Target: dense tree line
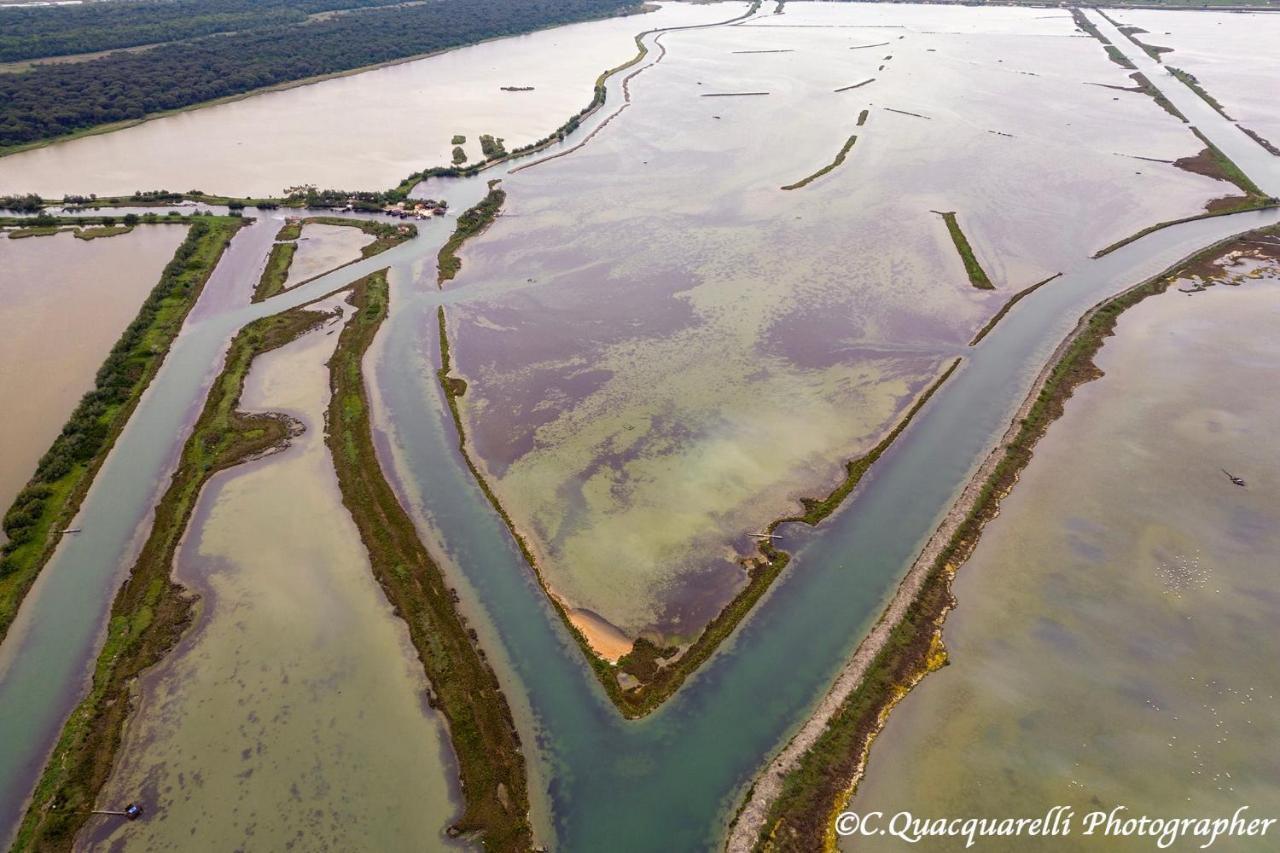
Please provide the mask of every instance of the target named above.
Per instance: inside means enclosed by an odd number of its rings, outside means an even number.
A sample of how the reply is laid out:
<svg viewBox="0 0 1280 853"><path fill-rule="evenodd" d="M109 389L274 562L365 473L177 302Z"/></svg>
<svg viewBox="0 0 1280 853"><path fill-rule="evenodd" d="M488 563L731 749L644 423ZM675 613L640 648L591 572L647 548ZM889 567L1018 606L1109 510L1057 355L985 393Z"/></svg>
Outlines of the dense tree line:
<svg viewBox="0 0 1280 853"><path fill-rule="evenodd" d="M3 28L0 32L0 61L6 62L125 48L142 45L305 22L312 13L392 5L400 0L132 0L128 2L95 2L74 6L16 8L4 10Z"/></svg>
<svg viewBox="0 0 1280 853"><path fill-rule="evenodd" d="M369 10L337 16L301 26L272 27L256 31L214 36L133 53L118 53L87 62L43 65L24 73L0 75L0 146L15 146L106 123L137 118L275 84L340 71L534 29L617 14L635 4L631 0L436 0L425 5Z"/></svg>

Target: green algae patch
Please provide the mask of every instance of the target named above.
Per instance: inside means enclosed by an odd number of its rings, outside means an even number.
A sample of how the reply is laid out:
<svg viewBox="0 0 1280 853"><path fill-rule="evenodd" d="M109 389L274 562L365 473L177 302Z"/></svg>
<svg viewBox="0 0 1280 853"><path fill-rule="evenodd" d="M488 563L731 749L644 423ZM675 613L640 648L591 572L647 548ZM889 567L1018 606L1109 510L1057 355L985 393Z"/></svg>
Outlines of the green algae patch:
<svg viewBox="0 0 1280 853"><path fill-rule="evenodd" d="M192 620L194 599L169 576L174 557L203 485L216 472L285 446L296 427L289 417L277 414L246 414L237 409L250 364L257 355L282 346L324 321L330 315L298 308L285 314L258 320L243 329L232 342L224 366L185 445L169 487L156 508L154 522L134 566L113 602L106 638L96 663L88 695L71 714L40 780L16 838L12 850L70 850L112 768L131 706L131 683L142 672L162 659L183 635Z"/></svg>
<svg viewBox="0 0 1280 853"><path fill-rule="evenodd" d="M823 731L784 778L780 794L769 806L768 815L753 848L759 851L831 849L832 814L843 807L855 789L872 743L894 705L925 675L947 663L940 636L942 623L955 602L950 588L956 571L974 551L986 523L997 515L1001 501L1012 491L1034 448L1063 410L1075 388L1102 375L1093 359L1114 330L1120 314L1148 297L1164 292L1180 275L1231 251L1235 245L1272 229L1237 236L1211 247L1162 274L1100 304L1085 315L1031 394L1025 417L1016 421L1006 442L995 450L974 478L980 485L973 500L952 510L963 514L950 537L935 555L928 550L920 557L926 567L924 582L858 684L829 719Z"/></svg>
<svg viewBox="0 0 1280 853"><path fill-rule="evenodd" d="M352 516L368 552L375 577L409 629L410 637L432 686L431 704L445 715L457 761L465 810L449 835L480 833L487 850L527 850L532 844L525 763L510 709L496 676L459 611L443 573L422 544L414 524L383 475L369 424L369 404L362 371L363 357L386 316L389 297L384 270L358 281L351 300L357 310L342 332L330 365L332 390L326 440L330 448L344 502Z"/></svg>
<svg viewBox="0 0 1280 853"><path fill-rule="evenodd" d="M471 238L483 232L497 217L506 197L506 192L498 187L498 180L489 182L489 191L481 201L458 217L455 231L441 248L438 255L438 286L442 288L445 282L453 279L461 269L462 263L458 253L464 243Z"/></svg>
<svg viewBox="0 0 1280 853"><path fill-rule="evenodd" d="M109 353L97 375L94 388L84 396L37 467L37 471L4 516L4 528L9 540L0 551L0 641L5 636L23 598L56 548L63 531L70 525L99 468L160 366L228 243L244 222L237 217L196 217L188 234L136 316Z"/></svg>
<svg viewBox="0 0 1280 853"><path fill-rule="evenodd" d="M986 290L992 290L996 288L981 266L967 238L960 227L955 212L933 211L943 217L954 245L963 263L971 285L976 288Z"/></svg>
<svg viewBox="0 0 1280 853"><path fill-rule="evenodd" d="M838 152L831 163L799 181L782 187L780 188L787 191L801 188L839 167L844 161L857 140L857 135L851 135Z"/></svg>

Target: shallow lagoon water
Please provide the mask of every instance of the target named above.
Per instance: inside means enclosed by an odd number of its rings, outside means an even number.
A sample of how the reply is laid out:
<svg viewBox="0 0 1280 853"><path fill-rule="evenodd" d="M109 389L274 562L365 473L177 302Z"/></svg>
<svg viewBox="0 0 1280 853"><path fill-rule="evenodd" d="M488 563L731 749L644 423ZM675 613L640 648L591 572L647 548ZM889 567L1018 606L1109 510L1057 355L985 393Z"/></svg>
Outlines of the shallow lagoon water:
<svg viewBox="0 0 1280 853"><path fill-rule="evenodd" d="M1043 359L1088 304L1231 232L1276 222L1272 212L1194 222L1161 231L1073 272L1023 301L990 335L877 466L869 486L818 530L785 530L785 547L797 554L789 570L727 645L660 713L640 723L623 723L604 698L520 558L520 554L456 453L456 437L433 374L435 307L490 296L517 283L489 281L439 293L425 265L447 235L447 223L430 223L417 240L259 305L244 305L276 228L248 229L235 243L84 505L84 536L65 543L34 589L0 654L0 725L23 735L0 762L5 802L19 802L78 690L108 600L135 546L131 537L144 525L156 492L231 332L249 319L298 304L388 264L415 272L410 280L393 280L392 311L371 381L381 386L379 422L392 427L394 478L421 504L424 536L447 569L464 575L457 586L512 699L524 742L535 755L535 820L562 850L695 849L715 845L725 819L763 756L780 742L825 688L979 458L1004 427ZM457 211L484 195L483 180L450 184L447 197ZM1221 145L1223 128L1209 120L1205 131Z"/></svg>
<svg viewBox="0 0 1280 853"><path fill-rule="evenodd" d="M33 192L56 198L66 193L128 194L140 189L197 190L239 196L277 196L287 187L308 183L331 188L375 190L394 186L413 171L450 164L453 134L465 134L467 155L480 160L479 134L503 137L509 149L541 139L589 103L599 73L634 57L636 34L653 28L726 19L726 4L693 5L674 2L650 14L571 25L459 49L423 59L156 119L118 132L82 138L0 158L0 193ZM532 92L501 92L503 85L535 86Z"/></svg>
<svg viewBox="0 0 1280 853"><path fill-rule="evenodd" d="M1280 43L1280 17L1269 13L1187 12L1183 11L1136 9L1108 12L1115 21L1149 30L1135 37L1145 43L1174 49L1161 55L1164 64L1192 73L1233 119L1280 147L1280 64L1276 60L1276 45Z"/></svg>
<svg viewBox="0 0 1280 853"><path fill-rule="evenodd" d="M360 258L362 248L375 239L358 228L350 226L309 223L303 227L284 287L288 289L328 271Z"/></svg>
<svg viewBox="0 0 1280 853"><path fill-rule="evenodd" d="M1069 805L1077 814L1075 836L1041 843L1056 850L1152 850L1153 840L1081 838L1083 814L1124 805L1132 816L1224 816L1247 804L1253 817L1273 817L1280 808L1280 761L1264 745L1275 741L1280 692L1273 627L1280 613L1273 580L1280 546L1280 466L1269 444L1280 406L1272 390L1280 363L1280 267L1272 263L1267 277L1188 295L1171 290L1126 312L1096 361L1106 376L1077 390L956 581L957 608L943 630L952 665L930 676L897 707L872 751L867 776L851 804L852 810L939 816L1039 816L1056 804ZM847 841L848 850L915 850L899 840L871 838ZM985 849L1025 850L1029 840L984 839ZM1270 839L1231 839L1230 849L1272 849ZM1248 480L1246 490L1230 484L1221 467ZM1258 267L1246 261L1232 271L1243 275ZM936 840L918 849L954 849Z"/></svg>
<svg viewBox="0 0 1280 853"><path fill-rule="evenodd" d="M115 342L134 317L188 230L183 226L167 225L138 226L130 233L84 241L67 232L49 236L8 239L0 233L0 363L0 398L9 402L0 424L0 507L7 509L59 432L83 394L92 389L95 374Z"/></svg>
<svg viewBox="0 0 1280 853"><path fill-rule="evenodd" d="M1093 39L1079 37L1070 18L1037 11L803 4L737 26L665 33L661 60L629 83L630 103L601 134L572 155L517 170L505 180L508 210L486 234L468 244L454 289L501 285L500 297L469 299L448 315L457 368L470 384L461 406L476 453L517 526L528 535L554 594L632 635L651 631L669 639L691 639L746 581L739 562L755 546L747 534L796 509L800 496L824 496L842 475L842 462L868 451L988 317L1017 289L1083 263L1094 250L1158 221L1194 214L1233 187L1136 156L1167 160L1196 153L1202 144L1149 98L1093 84L1131 85ZM937 210L954 210L998 290L986 294L971 287ZM781 190L830 162L851 133L859 137L844 164L800 190ZM852 91L834 90L870 76L875 82ZM890 46L851 50L875 37Z"/></svg>
<svg viewBox="0 0 1280 853"><path fill-rule="evenodd" d="M90 824L79 842L83 849L144 850L220 849L432 849L447 845L442 831L456 812L455 773L441 717L426 707L427 683L406 632L373 579L356 527L344 508L323 436L323 413L329 399L327 361L337 341L337 322L257 359L248 377L241 406L247 411L282 411L304 422L306 431L284 452L219 473L206 485L175 563L175 579L202 596L194 630L163 663L144 676L116 770L98 802L103 809L140 799L148 804L149 818L133 824L103 817Z"/></svg>

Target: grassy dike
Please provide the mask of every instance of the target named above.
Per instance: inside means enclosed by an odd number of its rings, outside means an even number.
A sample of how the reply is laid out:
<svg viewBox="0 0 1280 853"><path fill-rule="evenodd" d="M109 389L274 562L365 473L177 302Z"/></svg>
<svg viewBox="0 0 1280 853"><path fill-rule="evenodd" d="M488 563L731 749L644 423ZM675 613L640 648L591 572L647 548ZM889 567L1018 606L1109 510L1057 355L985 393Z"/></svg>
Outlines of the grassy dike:
<svg viewBox="0 0 1280 853"><path fill-rule="evenodd" d="M96 663L88 695L70 716L41 778L11 851L70 851L113 765L132 704L130 694L134 678L161 659L176 644L191 621L195 600L171 578L171 564L204 484L216 472L285 445L297 426L283 415L241 413L237 408L247 372L255 357L290 342L330 315L300 308L248 324L231 343L222 372L215 381L167 489L156 508L154 522L138 558L113 603L105 641Z"/></svg>
<svg viewBox="0 0 1280 853"><path fill-rule="evenodd" d="M406 625L432 687L431 704L445 715L458 764L465 810L449 834L480 833L486 850L528 850L532 844L525 762L511 712L493 671L455 605L456 600L443 575L419 539L416 528L382 474L369 424L369 404L362 373L362 360L387 313L388 292L384 270L358 281L351 301L357 310L342 332L330 366L332 396L328 412L326 441L330 449L344 502L355 522L370 557L373 573Z"/></svg>
<svg viewBox="0 0 1280 853"><path fill-rule="evenodd" d="M925 674L946 664L946 653L941 641L941 626L954 602L950 588L955 573L976 548L984 525L997 515L1001 500L1013 489L1037 442L1063 411L1075 388L1102 375L1093 360L1123 312L1152 295L1163 293L1183 270L1192 269L1230 250L1235 240L1251 237L1247 234L1210 247L1159 276L1113 297L1088 312L1042 376L1041 385L1015 420L1003 444L994 451L973 481L974 500L961 508L955 528L935 552L927 548L920 558L925 572L922 583L851 693L839 704L816 739L811 742L783 778L779 793L772 801L754 849L762 851L806 851L835 849L833 817L846 803L862 773L872 742L893 707Z"/></svg>
<svg viewBox="0 0 1280 853"><path fill-rule="evenodd" d="M943 217L954 245L963 263L971 285L975 288L992 291L995 287L980 264L968 240L959 225L956 213L952 211L933 211Z"/></svg>
<svg viewBox="0 0 1280 853"><path fill-rule="evenodd" d="M136 316L112 349L96 376L94 389L84 396L37 467L36 473L5 514L5 530L10 539L0 558L0 641L4 638L25 595L56 548L61 532L70 525L96 474L162 362L228 243L244 222L236 217L198 217Z"/></svg>
<svg viewBox="0 0 1280 853"><path fill-rule="evenodd" d="M832 171L841 165L856 142L857 136L852 134L839 151L831 163L797 182L780 187L784 190L788 191L802 188L813 181ZM858 124L865 120L865 109Z"/></svg>

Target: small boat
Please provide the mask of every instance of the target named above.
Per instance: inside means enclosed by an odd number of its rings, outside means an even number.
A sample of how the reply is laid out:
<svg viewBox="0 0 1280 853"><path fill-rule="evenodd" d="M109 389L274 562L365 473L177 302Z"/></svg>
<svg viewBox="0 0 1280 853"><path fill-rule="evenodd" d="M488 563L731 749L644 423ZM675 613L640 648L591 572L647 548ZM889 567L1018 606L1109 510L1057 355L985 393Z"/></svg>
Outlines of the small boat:
<svg viewBox="0 0 1280 853"><path fill-rule="evenodd" d="M1234 475L1224 469L1220 469L1234 485L1241 487L1246 487L1246 482L1244 479Z"/></svg>

